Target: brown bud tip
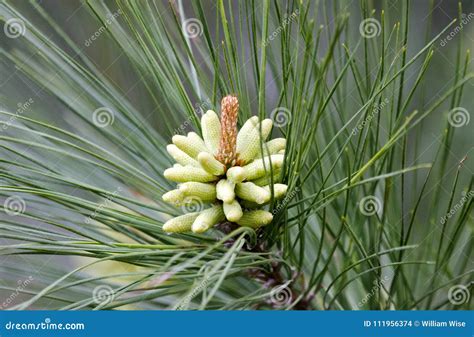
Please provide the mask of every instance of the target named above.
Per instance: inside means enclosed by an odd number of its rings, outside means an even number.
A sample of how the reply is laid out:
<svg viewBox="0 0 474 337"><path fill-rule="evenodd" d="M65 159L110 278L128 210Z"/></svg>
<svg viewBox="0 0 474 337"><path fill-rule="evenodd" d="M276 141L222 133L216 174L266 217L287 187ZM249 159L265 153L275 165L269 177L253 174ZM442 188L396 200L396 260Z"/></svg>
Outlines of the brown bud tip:
<svg viewBox="0 0 474 337"><path fill-rule="evenodd" d="M236 141L238 132L237 127L239 104L237 97L232 95L228 95L223 98L221 102L221 135L217 157L218 160L227 166L232 165L236 157Z"/></svg>

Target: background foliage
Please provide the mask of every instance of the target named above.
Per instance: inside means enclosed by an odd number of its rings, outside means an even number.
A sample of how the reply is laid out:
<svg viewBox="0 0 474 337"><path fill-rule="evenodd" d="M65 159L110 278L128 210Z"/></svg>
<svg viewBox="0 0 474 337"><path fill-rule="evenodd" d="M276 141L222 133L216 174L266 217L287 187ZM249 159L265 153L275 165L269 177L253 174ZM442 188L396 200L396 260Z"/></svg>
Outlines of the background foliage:
<svg viewBox="0 0 474 337"><path fill-rule="evenodd" d="M472 3L448 1L216 1L30 1L0 1L1 42L0 179L0 297L4 309L471 309L473 238L473 136L470 116L474 109L472 59L474 20ZM274 118L273 136L284 135L288 141L283 179L290 187L286 199L273 206L274 222L258 233L242 228L229 233L216 230L207 235L165 234L160 227L167 219L182 212L162 202L161 195L172 187L161 173L172 164L165 148L173 134L199 130L198 117L209 108L218 111L221 97L234 92L241 102L240 122L255 114Z"/></svg>

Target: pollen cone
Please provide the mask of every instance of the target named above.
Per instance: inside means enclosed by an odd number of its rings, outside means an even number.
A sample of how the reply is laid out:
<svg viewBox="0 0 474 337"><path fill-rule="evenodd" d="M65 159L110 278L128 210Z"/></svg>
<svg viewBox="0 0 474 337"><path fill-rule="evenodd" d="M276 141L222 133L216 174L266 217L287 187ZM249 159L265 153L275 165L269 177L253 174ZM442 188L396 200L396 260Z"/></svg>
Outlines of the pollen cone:
<svg viewBox="0 0 474 337"><path fill-rule="evenodd" d="M217 155L217 159L226 166L230 166L236 158L236 143L238 131L237 126L239 103L236 96L229 95L223 98L221 102L221 136Z"/></svg>

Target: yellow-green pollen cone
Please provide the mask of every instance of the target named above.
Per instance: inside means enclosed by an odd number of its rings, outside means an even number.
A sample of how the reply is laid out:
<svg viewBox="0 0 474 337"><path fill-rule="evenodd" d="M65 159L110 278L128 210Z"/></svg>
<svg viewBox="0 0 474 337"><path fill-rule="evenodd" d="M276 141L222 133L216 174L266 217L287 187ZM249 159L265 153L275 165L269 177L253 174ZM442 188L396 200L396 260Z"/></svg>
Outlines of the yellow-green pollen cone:
<svg viewBox="0 0 474 337"><path fill-rule="evenodd" d="M286 195L287 185L281 184L279 179L285 156L286 138L277 138L267 141L273 126L271 118L260 121L256 115L247 120L239 131L237 127L239 104L237 97L230 95L222 98L220 119L214 111L209 110L201 117L202 137L191 131L187 136L175 135L172 139L173 144L168 145L167 151L177 164L165 171L164 175L168 180L178 183L177 188L162 195L163 200L175 206L185 206L189 200L198 201L200 206L206 205L210 206L168 220L163 227L166 232L177 233L192 231L196 233L201 233L222 222L231 222L239 225L256 229L269 224L273 219L273 214L264 209L272 199L281 199Z"/></svg>

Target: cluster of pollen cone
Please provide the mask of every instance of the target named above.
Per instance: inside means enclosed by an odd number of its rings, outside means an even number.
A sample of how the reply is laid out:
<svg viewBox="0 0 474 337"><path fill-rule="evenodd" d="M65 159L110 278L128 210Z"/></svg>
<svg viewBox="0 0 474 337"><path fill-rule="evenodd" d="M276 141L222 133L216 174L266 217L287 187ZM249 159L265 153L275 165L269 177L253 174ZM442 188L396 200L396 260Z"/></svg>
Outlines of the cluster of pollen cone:
<svg viewBox="0 0 474 337"><path fill-rule="evenodd" d="M243 226L256 228L269 224L273 218L272 214L263 208L273 199L283 198L287 191L287 185L278 183L284 159L286 141L283 137L267 141L273 125L272 120L268 119L260 121L256 115L245 122L242 128L238 131L237 124L239 104L236 96L225 96L221 103L221 118L212 110L207 111L201 118L202 137L191 131L187 136L175 135L172 139L173 144L167 145L167 150L176 162L173 167L165 170L164 175L168 180L178 183L177 188L164 194L162 200L176 206L184 206L197 200L203 204L209 204L208 208L195 212L188 213L171 219L164 224L163 229L168 232L183 232L192 231L196 233L202 233L219 223L230 222Z"/></svg>

